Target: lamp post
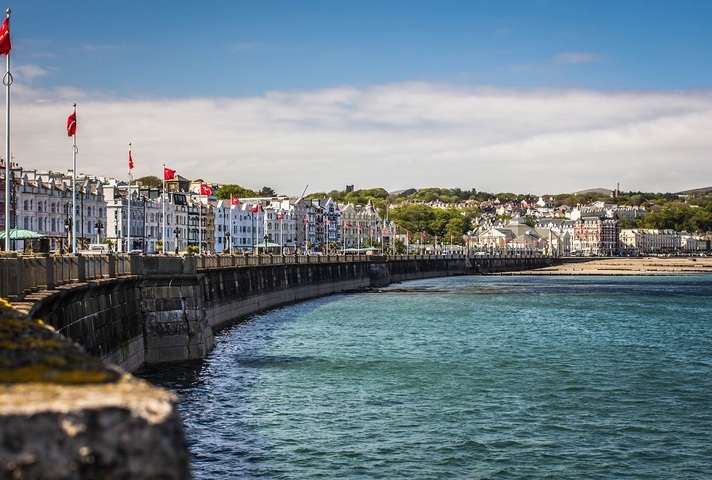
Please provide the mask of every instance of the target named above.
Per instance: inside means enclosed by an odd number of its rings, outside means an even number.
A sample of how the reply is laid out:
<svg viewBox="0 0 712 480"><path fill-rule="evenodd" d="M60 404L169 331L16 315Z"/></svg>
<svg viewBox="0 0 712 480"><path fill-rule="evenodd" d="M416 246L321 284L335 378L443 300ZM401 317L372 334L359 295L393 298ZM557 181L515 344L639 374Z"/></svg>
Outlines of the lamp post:
<svg viewBox="0 0 712 480"><path fill-rule="evenodd" d="M103 228L103 223L100 221L96 221L94 225L95 228L97 233L97 239L96 243L98 244L101 243L101 232Z"/></svg>
<svg viewBox="0 0 712 480"><path fill-rule="evenodd" d="M69 216L65 219L65 229L67 237L67 239L68 251L69 251L71 243L71 234L72 218L73 217Z"/></svg>
<svg viewBox="0 0 712 480"><path fill-rule="evenodd" d="M283 230L283 222L284 214L282 210L280 210L278 217L278 218L280 222L280 254L284 254Z"/></svg>
<svg viewBox="0 0 712 480"><path fill-rule="evenodd" d="M225 236L226 238L226 243L228 246L228 250L229 254L232 254L232 252L230 240L231 235L230 232L226 232Z"/></svg>
<svg viewBox="0 0 712 480"><path fill-rule="evenodd" d="M179 244L180 230L177 226L173 231L174 234L176 239L175 254L177 255L179 251Z"/></svg>

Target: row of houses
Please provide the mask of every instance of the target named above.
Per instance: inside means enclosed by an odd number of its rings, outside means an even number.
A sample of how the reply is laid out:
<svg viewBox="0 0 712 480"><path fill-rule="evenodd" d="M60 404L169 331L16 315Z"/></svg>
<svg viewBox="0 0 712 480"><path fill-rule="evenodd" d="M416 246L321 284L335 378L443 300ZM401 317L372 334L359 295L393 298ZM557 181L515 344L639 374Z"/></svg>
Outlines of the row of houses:
<svg viewBox="0 0 712 480"><path fill-rule="evenodd" d="M709 251L712 237L708 235L701 235L671 230L647 229L620 229L618 219L595 216L581 216L574 220L558 218L540 218L533 227L528 225L523 217L515 217L502 226L477 229L470 233L468 246L473 249L488 251L510 250L527 253L541 253L562 256L576 255L587 256L600 256L654 254L677 252Z"/></svg>
<svg viewBox="0 0 712 480"><path fill-rule="evenodd" d="M77 177L76 205L73 205L72 174L47 171L27 170L11 164L10 226L36 232L44 237L38 246L45 251L70 251L75 230L79 249L92 244L109 243L114 251L181 252L192 246L203 252L252 252L259 248L286 252L350 250L376 245L387 250L397 237L409 248L425 248L424 237L411 246L406 232L398 236L395 224L381 218L373 205L336 204L331 198L314 199L279 197L217 200L213 195L204 195L203 185L179 176L165 182L165 190L103 177L81 174ZM542 212L554 213L552 202L541 198L534 208L538 215L530 215L533 205L516 205L514 209L498 203L497 212L518 211L507 224L498 224L484 214L480 219L480 225L464 237L465 248L480 250L513 250L558 255L634 255L710 249L710 237L670 230L620 229L617 218L632 218L640 215L642 210L599 203L569 209L558 217L542 217ZM5 227L4 195L0 201L0 226ZM0 165L0 186L4 191L4 165ZM533 227L527 224L524 216L537 219ZM430 249L437 250L447 247L435 242ZM24 242L17 242L13 248L25 248Z"/></svg>
<svg viewBox="0 0 712 480"><path fill-rule="evenodd" d="M43 236L42 251L69 251L73 242L71 235L75 230L79 250L91 244L109 243L115 252L143 251L150 253L161 251L181 252L194 245L200 252L252 252L259 248L289 252L357 249L376 244L388 244L393 235L395 226L381 218L373 205L338 205L330 198L311 199L279 197L218 200L212 195L202 195L202 185L179 176L165 182L165 188L154 188L103 177L79 174L76 183L76 205L73 206L72 175L49 171L25 170L13 165L11 179L10 226L35 232ZM3 230L5 223L5 208L3 199L0 220ZM14 248L25 248L23 241Z"/></svg>

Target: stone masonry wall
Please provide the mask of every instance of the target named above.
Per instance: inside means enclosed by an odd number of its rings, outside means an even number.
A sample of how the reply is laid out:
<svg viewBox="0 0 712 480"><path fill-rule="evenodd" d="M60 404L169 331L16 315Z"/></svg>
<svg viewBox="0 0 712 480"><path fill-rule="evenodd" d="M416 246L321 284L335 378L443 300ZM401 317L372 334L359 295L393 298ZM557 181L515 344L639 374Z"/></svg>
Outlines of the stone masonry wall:
<svg viewBox="0 0 712 480"><path fill-rule="evenodd" d="M61 286L54 290L44 291L29 295L23 303L17 303L13 305L33 318L39 318L62 334L83 346L91 355L121 366L129 371L139 368L144 362L143 325L143 314L141 310L141 300L140 279L136 277L122 277L120 278L93 281L85 283Z"/></svg>
<svg viewBox="0 0 712 480"><path fill-rule="evenodd" d="M145 277L141 283L145 349L145 361L149 364L162 363L204 358L214 345L214 338L204 306L203 289L204 275L179 274L168 276L153 275Z"/></svg>
<svg viewBox="0 0 712 480"><path fill-rule="evenodd" d="M467 274L472 272L468 267L467 260L462 257L457 259L427 259L390 261L387 263L388 267L389 279L391 283L410 280Z"/></svg>
<svg viewBox="0 0 712 480"><path fill-rule="evenodd" d="M385 257L374 256L371 262L283 264L207 269L197 272L195 257L132 257L132 270L136 275L61 286L56 289L32 294L22 303L14 304L32 316L41 319L81 345L91 354L128 371L135 371L143 365L203 358L214 346L213 331L236 319L258 311L314 297L371 287L383 287L393 282L466 273L466 261L462 259L429 259L388 261Z"/></svg>
<svg viewBox="0 0 712 480"><path fill-rule="evenodd" d="M310 298L369 287L368 263L335 263L324 264L280 265L209 270L205 272L205 281L203 285L206 312L211 326L215 329L219 329L231 321L258 311Z"/></svg>

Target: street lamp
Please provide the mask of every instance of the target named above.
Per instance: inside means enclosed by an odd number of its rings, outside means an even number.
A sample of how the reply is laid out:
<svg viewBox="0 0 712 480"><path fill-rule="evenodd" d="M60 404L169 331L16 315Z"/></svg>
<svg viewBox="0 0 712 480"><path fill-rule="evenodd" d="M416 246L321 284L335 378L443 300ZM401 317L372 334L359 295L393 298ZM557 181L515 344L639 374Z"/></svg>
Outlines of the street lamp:
<svg viewBox="0 0 712 480"><path fill-rule="evenodd" d="M97 240L96 244L101 243L101 232L103 228L104 224L100 221L96 221L94 225L95 228L97 233Z"/></svg>
<svg viewBox="0 0 712 480"><path fill-rule="evenodd" d="M69 251L71 243L71 237L70 239L71 234L72 218L73 217L69 216L65 219L65 225L64 225L67 237L67 250Z"/></svg>
<svg viewBox="0 0 712 480"><path fill-rule="evenodd" d="M180 230L177 226L173 231L174 234L176 239L175 253L177 256L179 249L179 245Z"/></svg>
<svg viewBox="0 0 712 480"><path fill-rule="evenodd" d="M226 242L228 246L228 250L229 254L232 254L232 252L230 240L231 235L230 232L226 232L225 236L226 238Z"/></svg>

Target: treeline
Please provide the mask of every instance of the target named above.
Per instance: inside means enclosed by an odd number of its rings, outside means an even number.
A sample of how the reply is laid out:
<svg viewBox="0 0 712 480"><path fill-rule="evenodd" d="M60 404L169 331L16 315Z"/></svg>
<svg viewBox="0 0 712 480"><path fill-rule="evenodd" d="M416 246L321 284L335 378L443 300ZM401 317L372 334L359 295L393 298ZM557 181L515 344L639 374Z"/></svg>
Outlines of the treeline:
<svg viewBox="0 0 712 480"><path fill-rule="evenodd" d="M678 231L683 231L700 233L712 231L712 199L709 194L707 198L693 199L686 202L678 200L657 203L649 206L649 213L635 220L621 220L621 228L638 228L671 229Z"/></svg>

